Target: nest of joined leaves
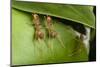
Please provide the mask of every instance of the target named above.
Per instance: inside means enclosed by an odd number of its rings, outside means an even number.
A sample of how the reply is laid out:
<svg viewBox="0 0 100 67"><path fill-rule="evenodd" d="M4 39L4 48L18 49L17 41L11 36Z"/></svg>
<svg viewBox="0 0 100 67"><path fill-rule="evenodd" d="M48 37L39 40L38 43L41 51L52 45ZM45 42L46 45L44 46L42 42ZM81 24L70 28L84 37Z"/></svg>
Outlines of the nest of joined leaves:
<svg viewBox="0 0 100 67"><path fill-rule="evenodd" d="M89 51L89 41L94 39L95 35L96 34L92 34L95 33L95 17L93 11L93 6L87 6L75 5L57 4L44 3L28 2L23 2L13 1L12 4L12 65L19 65L36 64L55 63L68 62L87 61L88 61ZM91 31L92 29L92 33ZM91 33L91 37L90 35Z"/></svg>

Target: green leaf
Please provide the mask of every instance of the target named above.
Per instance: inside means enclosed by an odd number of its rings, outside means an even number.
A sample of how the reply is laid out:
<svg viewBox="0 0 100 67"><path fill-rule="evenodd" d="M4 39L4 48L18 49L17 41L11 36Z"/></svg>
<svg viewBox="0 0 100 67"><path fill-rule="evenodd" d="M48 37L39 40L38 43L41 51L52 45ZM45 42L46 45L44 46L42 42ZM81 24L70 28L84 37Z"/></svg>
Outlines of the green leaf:
<svg viewBox="0 0 100 67"><path fill-rule="evenodd" d="M58 4L50 3L44 3L30 2L23 2L16 1L12 2L12 7L20 10L32 13L34 13L32 12L46 15L48 15L61 18L68 20L74 21L85 25L90 27L95 28L95 17L93 13L92 8L94 6L89 6L75 5Z"/></svg>
<svg viewBox="0 0 100 67"><path fill-rule="evenodd" d="M45 33L45 38L41 40L38 40L40 41L34 39L34 35L35 31L34 30L34 26L32 26L32 15L29 13L24 12L14 9L12 9L12 65L21 65L34 64L38 64L53 63L70 62L84 61L88 61L88 57L86 49L83 43L77 36L72 28L61 23L62 22L58 22L58 21L53 19L54 28L57 32L59 36L60 37L52 38L48 38L46 34ZM41 17L39 18L43 18L41 20L41 25L43 26L45 24L45 20L41 14ZM43 27L42 30L43 32L47 33L45 27Z"/></svg>

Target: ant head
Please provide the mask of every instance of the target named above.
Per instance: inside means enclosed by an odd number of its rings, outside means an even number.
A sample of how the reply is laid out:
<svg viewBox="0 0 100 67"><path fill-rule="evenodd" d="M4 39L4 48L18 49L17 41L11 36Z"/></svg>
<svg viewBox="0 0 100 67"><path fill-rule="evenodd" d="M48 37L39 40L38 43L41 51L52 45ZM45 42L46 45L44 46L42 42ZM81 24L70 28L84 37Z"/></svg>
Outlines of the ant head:
<svg viewBox="0 0 100 67"><path fill-rule="evenodd" d="M50 16L47 16L47 22L51 22L51 20L52 20Z"/></svg>
<svg viewBox="0 0 100 67"><path fill-rule="evenodd" d="M35 18L33 19L38 19L39 18L38 14L33 14L31 15Z"/></svg>

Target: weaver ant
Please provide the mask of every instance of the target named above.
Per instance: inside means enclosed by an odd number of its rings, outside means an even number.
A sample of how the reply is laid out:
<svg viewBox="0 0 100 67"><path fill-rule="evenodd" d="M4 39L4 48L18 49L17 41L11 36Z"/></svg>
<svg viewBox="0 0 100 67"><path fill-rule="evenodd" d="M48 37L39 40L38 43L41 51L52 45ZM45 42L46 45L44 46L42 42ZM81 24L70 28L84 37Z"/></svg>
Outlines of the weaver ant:
<svg viewBox="0 0 100 67"><path fill-rule="evenodd" d="M57 39L61 44L64 49L65 47L62 41L60 36L54 29L54 28L51 17L49 16L47 16L46 21L47 21L46 26L48 32L49 38L52 37L53 38L57 38Z"/></svg>
<svg viewBox="0 0 100 67"><path fill-rule="evenodd" d="M41 26L38 14L32 14L33 18L33 22L35 31L35 35L34 35L36 39L43 39L44 38L44 34L41 30Z"/></svg>
<svg viewBox="0 0 100 67"><path fill-rule="evenodd" d="M49 37L56 37L57 35L57 33L53 28L52 20L50 16L47 16L47 28Z"/></svg>

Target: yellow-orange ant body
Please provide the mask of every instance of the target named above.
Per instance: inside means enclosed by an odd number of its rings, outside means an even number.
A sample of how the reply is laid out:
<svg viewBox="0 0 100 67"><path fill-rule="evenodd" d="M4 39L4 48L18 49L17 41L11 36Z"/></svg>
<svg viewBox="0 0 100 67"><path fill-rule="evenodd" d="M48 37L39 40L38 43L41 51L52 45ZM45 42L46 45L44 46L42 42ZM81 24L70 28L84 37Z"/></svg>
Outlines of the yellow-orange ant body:
<svg viewBox="0 0 100 67"><path fill-rule="evenodd" d="M50 16L47 16L47 27L48 33L50 37L56 37L57 36L57 32L55 31L53 31L55 30L51 28L53 28L52 20Z"/></svg>
<svg viewBox="0 0 100 67"><path fill-rule="evenodd" d="M41 26L38 14L32 14L33 18L34 27L35 31L35 38L38 39L43 39L44 38L44 34L41 30Z"/></svg>

